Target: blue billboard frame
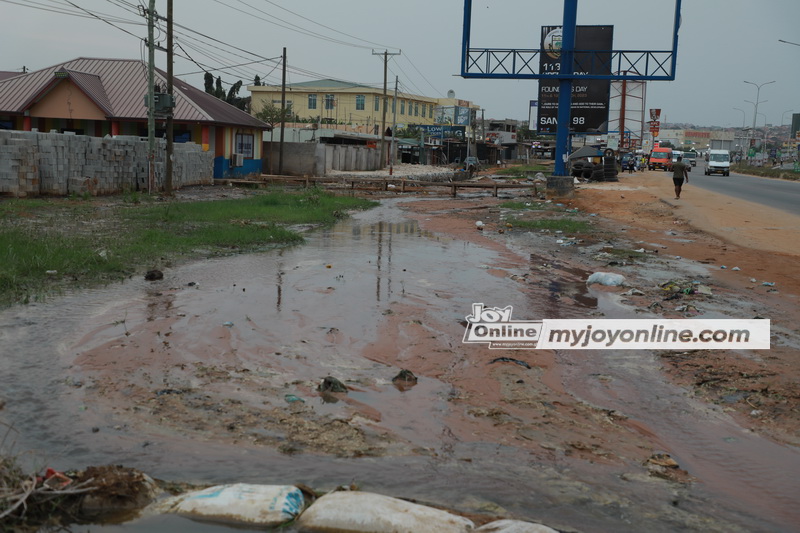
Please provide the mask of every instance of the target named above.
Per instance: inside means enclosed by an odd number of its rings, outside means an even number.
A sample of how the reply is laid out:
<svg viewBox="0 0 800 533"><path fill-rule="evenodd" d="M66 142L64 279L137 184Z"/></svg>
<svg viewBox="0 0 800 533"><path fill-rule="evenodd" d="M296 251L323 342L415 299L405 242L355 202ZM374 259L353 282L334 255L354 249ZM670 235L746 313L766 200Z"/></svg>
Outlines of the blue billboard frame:
<svg viewBox="0 0 800 533"><path fill-rule="evenodd" d="M538 58L547 51L540 49L470 48L470 41L472 14L472 0L464 0L464 17L462 39L461 77L487 79L559 79L559 102L554 175L559 176L567 175L565 156L567 151L571 102L571 89L573 80L588 80L593 79L639 81L671 81L675 79L680 21L680 11L682 0L675 0L674 27L672 49L659 51L633 50L575 50L575 33L577 14L577 0L564 0L563 30L560 69L558 73L538 73ZM578 66L583 74L575 72L574 55L578 51L584 62ZM602 66L603 70L613 74L588 74L597 71Z"/></svg>

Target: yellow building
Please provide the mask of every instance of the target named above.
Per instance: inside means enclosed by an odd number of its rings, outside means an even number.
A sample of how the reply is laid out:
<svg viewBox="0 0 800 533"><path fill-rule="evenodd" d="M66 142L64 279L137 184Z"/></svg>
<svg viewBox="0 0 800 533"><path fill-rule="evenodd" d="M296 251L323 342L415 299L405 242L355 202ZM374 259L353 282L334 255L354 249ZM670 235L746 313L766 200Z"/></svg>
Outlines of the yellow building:
<svg viewBox="0 0 800 533"><path fill-rule="evenodd" d="M286 107L301 120L305 120L330 124L345 124L369 133L380 134L380 126L383 119L383 89L369 86L328 79L286 85ZM396 117L398 129L413 125L433 125L437 106L437 99L398 92L396 103L393 89L387 91L386 128L391 127L396 104ZM280 86L268 85L251 85L247 87L252 96L251 111L254 116L268 102L280 109L282 98Z"/></svg>

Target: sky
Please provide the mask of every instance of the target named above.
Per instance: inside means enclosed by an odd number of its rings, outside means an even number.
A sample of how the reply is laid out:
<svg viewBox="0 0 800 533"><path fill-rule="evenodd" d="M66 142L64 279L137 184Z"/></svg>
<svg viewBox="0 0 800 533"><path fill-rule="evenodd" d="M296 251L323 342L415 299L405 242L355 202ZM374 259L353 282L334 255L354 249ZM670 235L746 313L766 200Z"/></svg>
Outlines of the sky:
<svg viewBox="0 0 800 533"><path fill-rule="evenodd" d="M281 84L280 57L285 46L287 53L287 83L330 78L378 87L383 87L383 51L389 51L388 77L390 92L397 77L400 91L430 97L445 97L451 89L458 98L480 105L484 118L528 120L529 101L537 99L537 80L463 79L460 74L464 0L225 0L173 0L177 45L174 75L199 88L203 88L203 70L210 70L227 85L242 80L246 86L258 75L266 84ZM676 80L648 82L645 107L662 109L661 123L693 124L699 127L751 127L757 105L756 126L790 124L792 112L800 112L800 0L682 0ZM136 8L149 0L1 0L0 71L37 70L79 57L147 59L143 41L147 34L145 21ZM614 25L614 50L671 50L675 0L578 0L578 25ZM563 3L550 0L473 0L471 46L491 48L539 48L540 26L560 25L563 19ZM156 51L156 65L166 71L166 54ZM165 22L154 39L166 47ZM158 13L166 16L167 0L155 0Z"/></svg>

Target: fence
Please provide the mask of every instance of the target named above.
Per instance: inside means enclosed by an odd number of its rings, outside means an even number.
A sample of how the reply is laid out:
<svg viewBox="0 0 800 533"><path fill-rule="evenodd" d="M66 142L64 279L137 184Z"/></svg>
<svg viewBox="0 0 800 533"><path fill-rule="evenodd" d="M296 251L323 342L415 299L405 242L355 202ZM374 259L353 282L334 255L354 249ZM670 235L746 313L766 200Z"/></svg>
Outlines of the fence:
<svg viewBox="0 0 800 533"><path fill-rule="evenodd" d="M149 170L148 163L148 141L139 137L123 136L103 138L64 134L0 130L0 194L10 194L15 196L84 194L101 195L116 194L127 191L147 190ZM178 143L174 145L173 164L173 188L177 189L190 185L213 184L213 154L202 150L202 146L192 143ZM155 167L156 190L164 189L166 140L158 139L156 148Z"/></svg>

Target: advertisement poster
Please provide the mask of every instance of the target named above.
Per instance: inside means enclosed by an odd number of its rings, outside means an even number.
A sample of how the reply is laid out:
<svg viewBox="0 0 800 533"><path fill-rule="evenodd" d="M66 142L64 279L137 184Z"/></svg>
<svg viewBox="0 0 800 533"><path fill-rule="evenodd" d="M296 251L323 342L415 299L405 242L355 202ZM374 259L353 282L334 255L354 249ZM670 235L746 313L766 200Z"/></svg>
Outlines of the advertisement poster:
<svg viewBox="0 0 800 533"><path fill-rule="evenodd" d="M605 133L608 129L608 120L610 85L610 80L573 80L570 125L571 133ZM609 67L610 53L592 54L588 51L611 51L613 41L613 26L576 26L574 72L578 74L612 74ZM541 134L556 134L557 127L559 80L539 80L539 109L537 131ZM561 26L542 26L540 49L547 51L540 55L540 73L558 73L560 69L560 57L562 30Z"/></svg>

